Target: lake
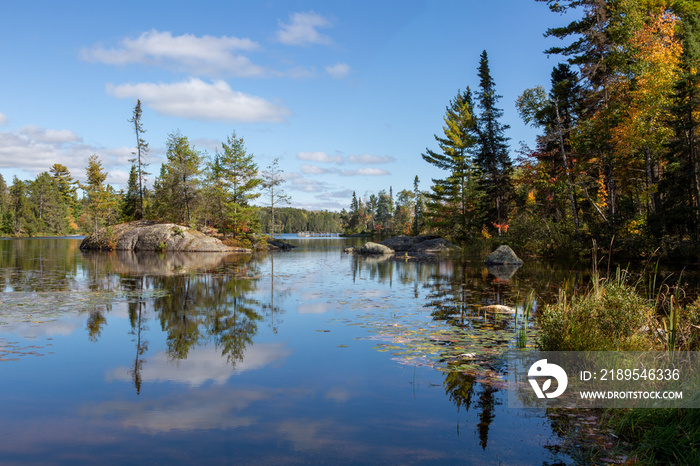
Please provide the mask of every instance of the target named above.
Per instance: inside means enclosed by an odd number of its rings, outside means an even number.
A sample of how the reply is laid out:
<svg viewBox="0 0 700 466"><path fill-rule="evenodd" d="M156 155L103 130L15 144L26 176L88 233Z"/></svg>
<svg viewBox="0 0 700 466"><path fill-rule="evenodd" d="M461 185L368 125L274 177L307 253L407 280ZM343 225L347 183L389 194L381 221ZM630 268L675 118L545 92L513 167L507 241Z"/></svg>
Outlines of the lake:
<svg viewBox="0 0 700 466"><path fill-rule="evenodd" d="M345 254L342 249L361 240L344 238L291 238L297 249L260 255L81 253L78 238L0 240L0 464L312 464L570 464L573 460L560 451L561 442L544 411L510 409L498 366L483 362L516 343L515 318L481 312L481 306L498 303L518 307L533 288L541 296L555 296L561 283L583 280L582 274L544 264L526 264L511 277L490 275L479 259L420 261L364 258Z"/></svg>

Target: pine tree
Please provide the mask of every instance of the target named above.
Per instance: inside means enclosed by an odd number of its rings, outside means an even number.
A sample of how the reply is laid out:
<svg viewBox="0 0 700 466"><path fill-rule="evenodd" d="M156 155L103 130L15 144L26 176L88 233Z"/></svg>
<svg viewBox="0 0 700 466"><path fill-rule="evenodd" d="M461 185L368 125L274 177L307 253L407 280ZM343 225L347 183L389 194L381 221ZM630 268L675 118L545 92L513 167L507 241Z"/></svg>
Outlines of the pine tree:
<svg viewBox="0 0 700 466"><path fill-rule="evenodd" d="M10 218L11 218L9 209L10 201L7 185L4 179L0 173L0 233L11 233L10 222Z"/></svg>
<svg viewBox="0 0 700 466"><path fill-rule="evenodd" d="M68 168L64 164L55 163L50 168L50 172L55 184L60 192L67 209L68 225L70 229L77 230L78 227L75 220L78 216L81 207L78 201L77 193L78 183L72 176Z"/></svg>
<svg viewBox="0 0 700 466"><path fill-rule="evenodd" d="M414 203L414 207L412 231L412 235L420 235L423 229L424 219L423 221L423 216L425 209L425 195L419 188L420 178L416 175L414 179L413 187Z"/></svg>
<svg viewBox="0 0 700 466"><path fill-rule="evenodd" d="M17 236L25 235L32 236L36 232L35 219L34 214L30 206L27 194L27 187L26 183L20 180L15 176L13 179L13 183L9 190L9 197L11 218L10 225L13 234Z"/></svg>
<svg viewBox="0 0 700 466"><path fill-rule="evenodd" d="M259 197L260 193L256 191L263 181L258 174L258 168L253 155L246 152L243 138L237 137L235 131L222 145L222 152L217 153L222 180L226 190L226 223L222 226L224 231L232 233L235 239L241 237L247 239L252 233L259 231L259 216L256 208L249 203Z"/></svg>
<svg viewBox="0 0 700 466"><path fill-rule="evenodd" d="M475 189L476 175L471 153L476 143L476 128L470 91L469 87L465 92L458 91L457 95L446 108L443 130L444 137L434 136L442 152L436 152L429 149L422 156L424 160L449 173L445 179L433 179L432 191L427 195L428 213L428 224L432 227L447 233L455 239L466 239L476 224L480 224L480 218L475 210L478 194Z"/></svg>
<svg viewBox="0 0 700 466"><path fill-rule="evenodd" d="M43 172L32 182L28 184L29 201L34 213L34 217L36 218L38 231L47 234L64 234L68 231L69 221L68 206L54 179L48 173Z"/></svg>
<svg viewBox="0 0 700 466"><path fill-rule="evenodd" d="M138 170L136 165L132 164L130 171L126 192L123 194L121 209L121 215L124 221L130 221L135 220L138 212L139 204L139 194L140 192L138 184Z"/></svg>
<svg viewBox="0 0 700 466"><path fill-rule="evenodd" d="M188 223L192 221L200 183L202 157L189 142L188 138L178 132L169 134L167 142L167 160L162 166L158 182L156 186L157 190L156 195L159 205L159 211L161 218L180 223Z"/></svg>
<svg viewBox="0 0 700 466"><path fill-rule="evenodd" d="M275 158L273 161L262 174L263 181L262 186L267 193L267 205L270 209L270 218L269 233L274 236L276 227L275 218L275 206L281 203L290 204L290 198L279 186L286 181L282 175L283 171L279 167L279 159Z"/></svg>
<svg viewBox="0 0 700 466"><path fill-rule="evenodd" d="M96 236L100 223L104 222L108 213L110 200L108 191L104 183L107 176L97 155L94 154L89 157L88 164L86 171L87 184L79 186L86 192L88 204L88 211L92 218L93 228L93 232Z"/></svg>
<svg viewBox="0 0 700 466"><path fill-rule="evenodd" d="M497 107L498 100L502 97L496 94L495 85L490 72L487 52L483 51L480 57L478 72L480 81L479 90L476 94L480 111L477 119L478 125L478 137L475 160L481 174L481 186L486 196L485 203L485 212L487 220L493 224L502 225L506 222L507 210L506 203L512 190L511 181L512 163L509 156L507 140L505 132L510 126L502 124L499 120L503 115L503 111Z"/></svg>
<svg viewBox="0 0 700 466"><path fill-rule="evenodd" d="M138 202L134 216L135 219L141 219L144 215L144 189L145 177L150 174L146 170L148 164L144 161L149 149L148 144L141 136L145 131L142 126L141 117L142 119L142 112L140 99L138 99L131 119L127 120L133 124L137 143L136 148L135 158L129 160L135 165L138 181Z"/></svg>

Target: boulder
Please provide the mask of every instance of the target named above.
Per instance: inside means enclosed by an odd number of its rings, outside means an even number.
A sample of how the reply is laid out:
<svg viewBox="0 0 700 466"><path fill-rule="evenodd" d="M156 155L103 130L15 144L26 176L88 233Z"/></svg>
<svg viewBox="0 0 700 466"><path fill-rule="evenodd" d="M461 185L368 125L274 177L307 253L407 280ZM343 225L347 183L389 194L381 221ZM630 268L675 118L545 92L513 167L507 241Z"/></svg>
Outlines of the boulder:
<svg viewBox="0 0 700 466"><path fill-rule="evenodd" d="M81 244L80 250L152 251L211 252L252 252L247 249L227 246L220 240L193 229L170 223L158 223L142 220L115 225L101 229L95 234L87 236Z"/></svg>
<svg viewBox="0 0 700 466"><path fill-rule="evenodd" d="M506 245L502 245L486 257L485 261L484 261L486 265L522 265L523 261L519 259L512 249Z"/></svg>
<svg viewBox="0 0 700 466"><path fill-rule="evenodd" d="M416 254L432 255L452 252L460 250L460 248L452 243L451 243L443 238L439 238L430 239L416 243L407 251L409 255L418 255Z"/></svg>
<svg viewBox="0 0 700 466"><path fill-rule="evenodd" d="M458 251L460 248L441 237L432 235L408 236L403 235L389 238L379 244L389 247L398 253L402 252L408 255L433 255L455 251Z"/></svg>
<svg viewBox="0 0 700 466"><path fill-rule="evenodd" d="M379 243L386 246L397 252L404 252L408 251L417 244L425 241L439 238L438 236L428 235L412 236L402 235L389 238Z"/></svg>
<svg viewBox="0 0 700 466"><path fill-rule="evenodd" d="M360 248L354 251L359 254L370 255L389 255L394 253L394 250L382 244L371 242L367 242Z"/></svg>
<svg viewBox="0 0 700 466"><path fill-rule="evenodd" d="M288 251L292 249L298 247L295 245L293 245L289 243L283 242L285 241L271 239L267 241L268 249L269 250L277 250Z"/></svg>

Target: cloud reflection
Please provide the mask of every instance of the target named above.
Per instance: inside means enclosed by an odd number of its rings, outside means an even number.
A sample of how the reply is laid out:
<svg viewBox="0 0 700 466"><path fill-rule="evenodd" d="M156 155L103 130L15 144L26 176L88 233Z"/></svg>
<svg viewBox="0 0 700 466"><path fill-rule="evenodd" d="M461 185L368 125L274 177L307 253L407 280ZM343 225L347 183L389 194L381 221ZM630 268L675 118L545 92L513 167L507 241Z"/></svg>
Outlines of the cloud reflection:
<svg viewBox="0 0 700 466"><path fill-rule="evenodd" d="M236 363L235 368L228 361L226 357L221 355L220 351L213 347L198 347L189 352L187 359L175 361L168 358L167 353L161 351L153 356L147 356L146 361L140 374L142 382L146 383L157 382L173 382L187 384L193 387L198 387L208 382L223 386L232 375L246 371L258 369L274 363L279 363L291 355L292 350L281 343L261 343L245 349L242 361ZM106 374L106 381L132 381L131 368L125 367L119 367Z"/></svg>

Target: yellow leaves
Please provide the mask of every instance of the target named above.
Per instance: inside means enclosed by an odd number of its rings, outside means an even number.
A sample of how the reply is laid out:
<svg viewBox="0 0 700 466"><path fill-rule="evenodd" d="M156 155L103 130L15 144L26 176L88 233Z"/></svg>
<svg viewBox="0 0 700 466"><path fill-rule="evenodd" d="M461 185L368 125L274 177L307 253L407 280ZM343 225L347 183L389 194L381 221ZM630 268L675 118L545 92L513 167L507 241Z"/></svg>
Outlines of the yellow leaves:
<svg viewBox="0 0 700 466"><path fill-rule="evenodd" d="M604 175L601 173L598 178L597 182L598 186L597 195L597 204L601 210L605 210L607 207L607 203L608 193Z"/></svg>
<svg viewBox="0 0 700 466"><path fill-rule="evenodd" d="M483 225L481 233L484 238L486 239L490 239L491 237L491 235L488 230L486 226L487 225Z"/></svg>
<svg viewBox="0 0 700 466"><path fill-rule="evenodd" d="M682 45L676 33L679 17L660 10L648 18L647 22L634 32L627 51L632 63L632 72L618 90L617 100L623 112L620 121L612 130L612 138L618 154L623 156L634 157L642 147L660 147L673 135L666 123L669 119L671 98L674 84L678 76Z"/></svg>
<svg viewBox="0 0 700 466"><path fill-rule="evenodd" d="M533 205L536 203L536 199L534 191L529 191L527 196L526 205Z"/></svg>

